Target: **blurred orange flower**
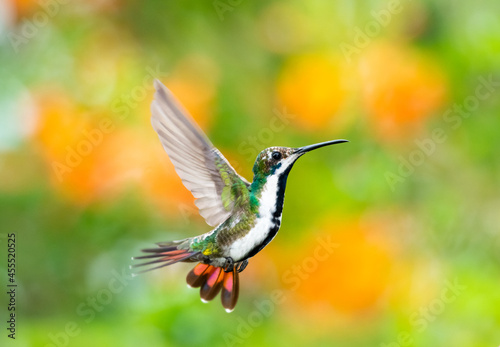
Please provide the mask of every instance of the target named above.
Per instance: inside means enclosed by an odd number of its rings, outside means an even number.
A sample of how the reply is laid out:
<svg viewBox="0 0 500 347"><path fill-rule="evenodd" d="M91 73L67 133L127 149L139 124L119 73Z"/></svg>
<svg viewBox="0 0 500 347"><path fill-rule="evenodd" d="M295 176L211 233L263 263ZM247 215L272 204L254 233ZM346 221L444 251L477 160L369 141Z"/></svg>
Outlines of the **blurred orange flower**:
<svg viewBox="0 0 500 347"><path fill-rule="evenodd" d="M447 88L444 72L437 62L422 54L418 54L406 47L385 43L374 43L365 51L360 59L359 65L361 81L360 85L363 102L370 117L370 123L378 135L384 139L400 139L410 131L418 130L433 113L437 112L444 102Z"/></svg>
<svg viewBox="0 0 500 347"><path fill-rule="evenodd" d="M343 104L346 96L346 83L343 65L338 57L325 54L310 54L295 57L286 62L277 82L277 96L289 113L296 115L297 126L309 130L321 129L328 125L335 116Z"/></svg>
<svg viewBox="0 0 500 347"><path fill-rule="evenodd" d="M356 220L333 227L329 222L322 227L323 232L306 244L303 250L292 264L296 265L289 274L285 272L284 281L294 284L288 276L297 276L295 295L302 301L322 303L328 303L336 310L347 313L355 313L359 311L372 308L381 297L387 287L390 275L391 265L394 261L391 248L379 231L379 226L373 226L373 229L360 225ZM297 272L302 271L302 276Z"/></svg>
<svg viewBox="0 0 500 347"><path fill-rule="evenodd" d="M17 14L17 18L20 18L25 16L36 10L40 6L38 1L34 0L13 0L12 2L16 10Z"/></svg>
<svg viewBox="0 0 500 347"><path fill-rule="evenodd" d="M136 128L131 129L118 129L109 135L97 152L95 166L92 172L92 178L96 187L98 187L103 199L113 198L125 190L132 187L138 188L165 212L173 216L179 216L179 204L194 208L193 199L191 195L175 172L154 131L142 131Z"/></svg>
<svg viewBox="0 0 500 347"><path fill-rule="evenodd" d="M143 177L151 162L151 153L154 149L151 142L136 130L119 128L107 135L101 146L96 151L95 164L90 178L98 189L103 194L103 198L109 197L111 198L134 184L138 185L142 184Z"/></svg>
<svg viewBox="0 0 500 347"><path fill-rule="evenodd" d="M92 118L83 110L74 105L73 101L61 91L54 91L39 94L35 96L38 112L38 122L34 137L36 143L49 168L53 184L79 201L88 201L95 189L89 179L95 158L92 143L85 138L83 132L93 128Z"/></svg>

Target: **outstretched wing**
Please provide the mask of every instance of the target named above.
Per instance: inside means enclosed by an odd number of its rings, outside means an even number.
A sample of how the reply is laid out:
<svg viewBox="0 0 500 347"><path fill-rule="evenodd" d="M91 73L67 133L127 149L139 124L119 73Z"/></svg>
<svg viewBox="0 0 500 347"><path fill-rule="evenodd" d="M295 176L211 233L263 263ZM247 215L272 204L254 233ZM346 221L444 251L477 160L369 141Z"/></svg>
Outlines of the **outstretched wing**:
<svg viewBox="0 0 500 347"><path fill-rule="evenodd" d="M151 106L153 127L158 134L161 142L183 183L191 192L196 199L195 203L199 209L200 213L209 225L215 226L226 220L230 216L233 208L249 197L249 182L237 174L225 158L210 142L188 113L182 107L169 90L159 81L155 80L156 92Z"/></svg>

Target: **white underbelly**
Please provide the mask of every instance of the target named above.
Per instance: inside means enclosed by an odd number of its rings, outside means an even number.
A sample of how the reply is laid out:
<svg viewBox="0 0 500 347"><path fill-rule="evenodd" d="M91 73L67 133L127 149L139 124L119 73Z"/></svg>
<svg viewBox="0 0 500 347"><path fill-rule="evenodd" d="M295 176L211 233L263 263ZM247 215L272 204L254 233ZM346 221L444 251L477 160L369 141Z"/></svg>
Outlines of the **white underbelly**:
<svg viewBox="0 0 500 347"><path fill-rule="evenodd" d="M270 231L274 226L270 218L259 218L254 227L243 237L239 239L232 243L227 252L232 259L236 262L241 260L252 250L258 245L262 244L268 236ZM281 216L279 219L281 220Z"/></svg>

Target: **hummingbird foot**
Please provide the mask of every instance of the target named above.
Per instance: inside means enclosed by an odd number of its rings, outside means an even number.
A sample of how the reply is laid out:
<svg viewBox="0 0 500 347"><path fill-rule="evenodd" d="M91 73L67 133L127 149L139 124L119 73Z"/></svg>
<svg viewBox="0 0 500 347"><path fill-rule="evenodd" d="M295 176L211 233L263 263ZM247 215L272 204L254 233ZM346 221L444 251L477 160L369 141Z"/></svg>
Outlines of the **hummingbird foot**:
<svg viewBox="0 0 500 347"><path fill-rule="evenodd" d="M238 263L236 269L238 272L239 273L243 271L247 266L248 264L248 260L244 260L244 261Z"/></svg>
<svg viewBox="0 0 500 347"><path fill-rule="evenodd" d="M234 268L234 261L231 257L227 257L226 260L224 267L224 270L226 273L233 272Z"/></svg>

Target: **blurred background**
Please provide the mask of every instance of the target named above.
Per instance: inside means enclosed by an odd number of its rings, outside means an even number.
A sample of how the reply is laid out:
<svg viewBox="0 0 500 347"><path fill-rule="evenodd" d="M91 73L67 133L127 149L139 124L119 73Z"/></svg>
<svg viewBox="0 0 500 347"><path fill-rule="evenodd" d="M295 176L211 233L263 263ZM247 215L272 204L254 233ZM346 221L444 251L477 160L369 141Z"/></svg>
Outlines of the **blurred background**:
<svg viewBox="0 0 500 347"><path fill-rule="evenodd" d="M2 293L7 285L7 234L16 234L17 328L15 342L7 338L7 294L0 295L2 330L1 345L30 346L240 346L498 346L500 342L500 211L500 146L498 141L500 97L500 2L492 0L469 2L443 1L262 1L225 0L184 2L115 0L70 1L62 0L3 0L0 4L0 262ZM241 277L240 301L233 313L225 313L218 299L203 305L196 290L186 288L185 277L192 265L182 264L130 278L130 257L156 242L190 237L209 231L165 153L149 121L155 77L171 89L237 170L249 180L256 154L268 146L298 146L345 137L350 143L314 151L297 162L289 177L281 230L275 240L252 260Z"/></svg>

